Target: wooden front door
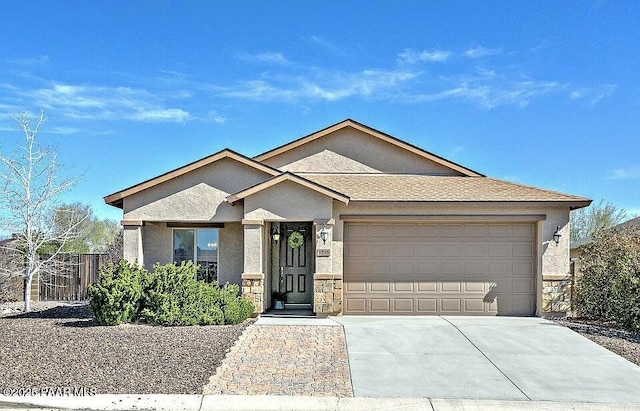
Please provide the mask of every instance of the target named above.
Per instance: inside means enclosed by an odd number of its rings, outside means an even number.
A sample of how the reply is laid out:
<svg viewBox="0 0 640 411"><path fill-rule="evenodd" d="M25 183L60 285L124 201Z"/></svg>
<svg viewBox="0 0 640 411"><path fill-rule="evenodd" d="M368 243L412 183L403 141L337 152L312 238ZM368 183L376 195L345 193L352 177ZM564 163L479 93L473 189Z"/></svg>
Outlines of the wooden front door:
<svg viewBox="0 0 640 411"><path fill-rule="evenodd" d="M279 287L281 292L287 292L287 303L307 304L312 303L313 295L313 255L312 250L313 246L312 227L311 223L283 223L281 224L280 267L280 282ZM289 238L294 231L300 233L304 239L303 243L300 247L292 248L289 244Z"/></svg>

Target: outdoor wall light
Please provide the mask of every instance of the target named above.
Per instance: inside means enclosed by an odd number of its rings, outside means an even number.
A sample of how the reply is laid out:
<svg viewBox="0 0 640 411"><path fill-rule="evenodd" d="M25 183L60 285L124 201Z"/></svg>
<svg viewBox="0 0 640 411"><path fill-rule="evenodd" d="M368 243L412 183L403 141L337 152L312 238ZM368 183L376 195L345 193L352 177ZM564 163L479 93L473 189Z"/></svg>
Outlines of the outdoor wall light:
<svg viewBox="0 0 640 411"><path fill-rule="evenodd" d="M273 226L271 232L272 239L277 243L278 242L280 238L280 234L277 227L275 226Z"/></svg>
<svg viewBox="0 0 640 411"><path fill-rule="evenodd" d="M329 235L329 231L327 228L325 223L322 229L321 229L319 234L321 239L323 242L325 245Z"/></svg>
<svg viewBox="0 0 640 411"><path fill-rule="evenodd" d="M560 233L560 228L558 225L557 228L553 235L553 239L556 244L559 244L560 240L562 236L561 231Z"/></svg>

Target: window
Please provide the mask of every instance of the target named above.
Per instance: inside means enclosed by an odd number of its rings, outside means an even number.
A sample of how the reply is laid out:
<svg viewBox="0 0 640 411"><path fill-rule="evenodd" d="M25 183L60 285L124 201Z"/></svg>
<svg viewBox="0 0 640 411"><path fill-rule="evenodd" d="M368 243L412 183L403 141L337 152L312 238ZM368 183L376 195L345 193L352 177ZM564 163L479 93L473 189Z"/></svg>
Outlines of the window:
<svg viewBox="0 0 640 411"><path fill-rule="evenodd" d="M174 229L173 234L173 260L176 264L185 261L192 261L199 266L197 274L197 279L207 282L217 282L218 278L218 229Z"/></svg>

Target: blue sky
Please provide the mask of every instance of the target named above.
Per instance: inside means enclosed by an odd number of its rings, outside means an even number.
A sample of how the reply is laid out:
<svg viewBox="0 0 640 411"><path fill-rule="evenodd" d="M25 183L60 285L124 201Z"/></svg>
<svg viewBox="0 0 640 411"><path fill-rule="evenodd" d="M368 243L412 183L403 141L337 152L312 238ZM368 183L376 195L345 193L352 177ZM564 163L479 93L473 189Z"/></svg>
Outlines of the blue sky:
<svg viewBox="0 0 640 411"><path fill-rule="evenodd" d="M61 1L57 2L19 1L6 6L0 17L0 114L45 108L49 119L42 129L41 142L57 147L62 162L84 178L64 199L89 203L100 216L121 219L120 210L104 205L102 197L227 147L252 156L349 117L493 177L609 201L635 215L640 213L640 1L509 1L269 2ZM7 115L0 116L0 151L11 152L21 136Z"/></svg>

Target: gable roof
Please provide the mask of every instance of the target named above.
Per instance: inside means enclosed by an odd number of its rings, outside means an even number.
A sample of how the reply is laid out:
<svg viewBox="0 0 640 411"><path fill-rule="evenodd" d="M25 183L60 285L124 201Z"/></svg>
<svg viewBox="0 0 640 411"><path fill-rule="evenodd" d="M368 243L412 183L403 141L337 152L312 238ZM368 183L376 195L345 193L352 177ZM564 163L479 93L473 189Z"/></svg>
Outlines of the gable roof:
<svg viewBox="0 0 640 411"><path fill-rule="evenodd" d="M104 198L105 203L119 208L123 208L123 199L126 197L157 185L223 159L229 158L264 172L273 176L280 174L279 170L259 162L229 149L223 149L223 150L178 168L125 189L106 196Z"/></svg>
<svg viewBox="0 0 640 411"><path fill-rule="evenodd" d="M325 195L348 204L350 199L349 196L313 181L290 172L285 172L279 175L236 193L228 196L226 200L231 204L232 204L246 197L285 181L291 181L298 184Z"/></svg>
<svg viewBox="0 0 640 411"><path fill-rule="evenodd" d="M351 119L347 119L333 125L268 151L254 157L254 160L261 162L275 156L290 150L328 135L339 130L349 127L357 130L413 153L419 156L456 171L466 176L483 177L484 175L439 156L385 133L358 122Z"/></svg>
<svg viewBox="0 0 640 411"><path fill-rule="evenodd" d="M591 203L590 199L486 177L442 176L382 174L305 174L305 178L314 182L348 195L352 201L384 201L407 202L554 202L569 203L573 207L582 207Z"/></svg>

